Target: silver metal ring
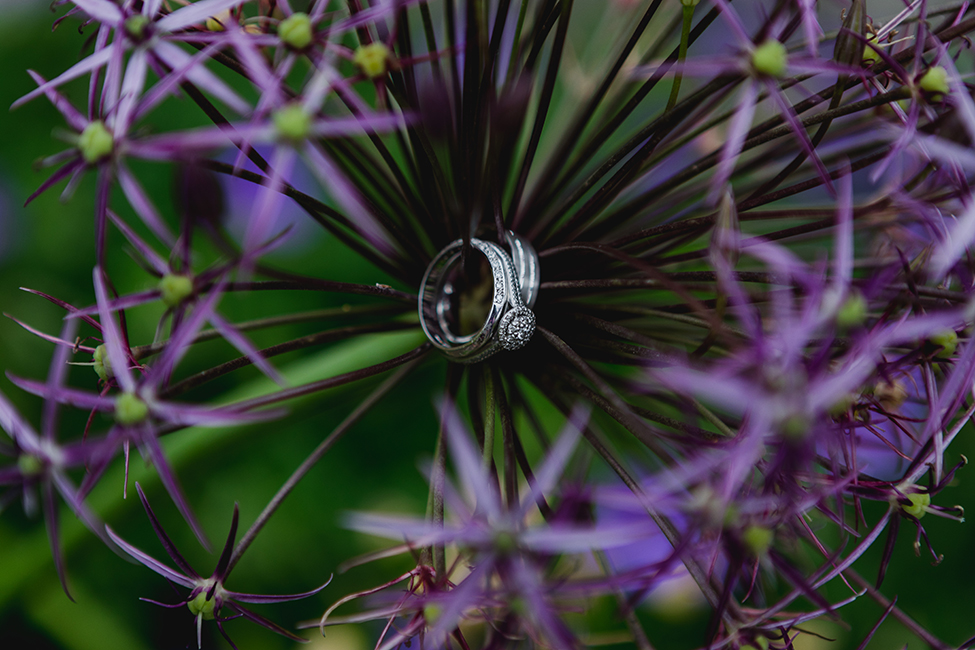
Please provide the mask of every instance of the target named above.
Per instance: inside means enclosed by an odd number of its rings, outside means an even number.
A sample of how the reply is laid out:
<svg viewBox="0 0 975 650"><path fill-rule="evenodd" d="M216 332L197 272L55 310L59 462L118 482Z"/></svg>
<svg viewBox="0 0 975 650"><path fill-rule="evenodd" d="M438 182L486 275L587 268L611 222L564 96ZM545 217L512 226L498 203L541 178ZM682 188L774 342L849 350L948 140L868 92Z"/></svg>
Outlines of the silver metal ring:
<svg viewBox="0 0 975 650"><path fill-rule="evenodd" d="M459 316L453 313L457 301L456 290L451 275L461 261L463 240L459 239L452 242L437 255L428 267L421 284L418 309L421 326L428 339L449 358L464 363L477 363L503 349L515 350L524 346L533 334L535 327L535 317L531 309L537 297L539 284L538 255L525 239L508 231L505 238L511 253L496 243L474 238L470 240L472 248L484 255L490 267L493 281L493 295L482 325L476 332L465 334L454 331Z"/></svg>

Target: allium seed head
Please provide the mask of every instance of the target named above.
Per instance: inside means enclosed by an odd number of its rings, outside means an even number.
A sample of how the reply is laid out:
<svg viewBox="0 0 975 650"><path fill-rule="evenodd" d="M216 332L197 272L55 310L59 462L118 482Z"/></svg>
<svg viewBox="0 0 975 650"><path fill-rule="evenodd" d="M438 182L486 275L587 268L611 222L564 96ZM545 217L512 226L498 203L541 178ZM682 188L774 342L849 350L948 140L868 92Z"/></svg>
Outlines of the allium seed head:
<svg viewBox="0 0 975 650"><path fill-rule="evenodd" d="M96 120L89 123L81 133L78 139L78 148L81 152L83 159L90 164L94 164L109 156L114 150L114 137L102 121Z"/></svg>
<svg viewBox="0 0 975 650"><path fill-rule="evenodd" d="M308 137L311 127L312 119L303 106L294 102L275 111L272 116L272 120L277 133L280 138L287 141L299 142Z"/></svg>
<svg viewBox="0 0 975 650"><path fill-rule="evenodd" d="M278 26L278 36L285 44L294 49L298 50L302 50L312 43L314 36L313 29L310 17L306 14L301 12L297 12L281 21Z"/></svg>
<svg viewBox="0 0 975 650"><path fill-rule="evenodd" d="M161 293L161 300L167 307L172 308L176 307L193 294L193 280L189 276L174 274L167 274L160 279L158 286Z"/></svg>
<svg viewBox="0 0 975 650"><path fill-rule="evenodd" d="M353 61L367 78L374 79L378 79L386 74L392 54L389 48L382 42L377 41L366 45L361 46L354 51Z"/></svg>
<svg viewBox="0 0 975 650"><path fill-rule="evenodd" d="M938 101L950 92L950 89L947 70L942 66L931 66L926 70L917 83L918 87L925 92L930 94L932 98Z"/></svg>
<svg viewBox="0 0 975 650"><path fill-rule="evenodd" d="M129 391L118 396L115 400L115 418L118 423L127 426L138 424L146 420L149 413L148 405L137 395Z"/></svg>
<svg viewBox="0 0 975 650"><path fill-rule="evenodd" d="M777 40L771 39L765 41L754 49L751 55L751 61L753 69L760 75L772 77L780 77L785 73L788 62L788 53L784 45Z"/></svg>

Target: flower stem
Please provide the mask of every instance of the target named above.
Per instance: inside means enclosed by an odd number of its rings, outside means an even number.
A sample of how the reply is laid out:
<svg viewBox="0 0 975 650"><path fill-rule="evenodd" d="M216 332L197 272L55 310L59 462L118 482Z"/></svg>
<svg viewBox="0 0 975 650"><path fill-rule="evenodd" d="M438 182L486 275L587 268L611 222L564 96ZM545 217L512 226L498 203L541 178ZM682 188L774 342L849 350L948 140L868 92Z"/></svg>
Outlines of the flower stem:
<svg viewBox="0 0 975 650"><path fill-rule="evenodd" d="M682 21L681 37L678 56L678 63L682 63L686 58L691 27L694 11L694 4L683 4L682 9L683 10ZM682 74L679 70L674 77L671 93L665 110L670 110L676 105L682 80Z"/></svg>
<svg viewBox="0 0 975 650"><path fill-rule="evenodd" d="M226 572L230 572L270 518L298 483L332 446L383 397L422 362L421 356L398 370L378 387L351 413L309 455L281 487L235 547Z"/></svg>

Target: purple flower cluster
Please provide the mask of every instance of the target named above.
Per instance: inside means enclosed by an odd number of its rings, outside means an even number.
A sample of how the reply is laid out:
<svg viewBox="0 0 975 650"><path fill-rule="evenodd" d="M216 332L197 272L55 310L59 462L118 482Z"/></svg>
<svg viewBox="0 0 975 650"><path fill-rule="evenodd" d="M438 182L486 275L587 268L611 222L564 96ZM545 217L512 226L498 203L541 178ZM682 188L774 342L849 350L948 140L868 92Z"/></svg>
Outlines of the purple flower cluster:
<svg viewBox="0 0 975 650"><path fill-rule="evenodd" d="M82 307L31 289L65 311L65 327L57 336L15 321L56 348L47 380L8 376L16 386L45 400L39 435L0 393L1 506L21 497L28 515L42 509L63 590L69 590L58 534L58 499L107 545L189 591L177 606L189 608L201 648L203 620L225 621L241 616L293 640L307 641L243 606L310 598L325 588L284 597L230 592L227 577L290 492L358 421L426 367L445 366L446 384L429 391L439 415L426 514L351 514L344 526L396 542L388 549L349 561L345 569L397 556L409 566L379 584L342 596L305 628L367 623L378 648L579 648L600 642L592 611L613 609L614 637L645 650L655 647L644 604L682 580L710 607L710 625L685 648L790 648L814 618L842 616L842 607L862 597L880 604L874 633L891 613L934 649L952 648L899 609L880 589L904 522L940 562L922 519L928 514L964 521L949 488L966 461L950 448L975 412L975 258L975 105L969 80L975 12L967 1L939 8L914 0L882 22L862 1L621 0L55 0L54 7L89 35L84 56L50 81L31 71L37 86L13 107L46 97L65 119L69 148L42 161L58 168L27 201L66 180L65 199L89 171L96 176L92 300ZM352 381L372 390L290 475L238 543L238 509L213 575L204 579L182 556L136 485L151 526L176 569L125 541L91 510L86 499L114 462L128 463L133 446L147 459L187 524L206 548L210 543L161 441L173 432L278 419L300 398L315 394L325 403ZM419 334L418 293L431 260L455 239L464 243L439 315L442 329L473 335L488 314L495 278L469 243L474 237L507 245L509 229L535 246L541 276L530 343L471 364L448 362ZM345 277L315 277L287 266L285 212L295 207L384 281L366 285ZM331 377L297 381L271 360L280 354L405 331L415 334L409 350ZM302 291L355 295L343 309L270 315L254 300L252 320L239 320L220 310L223 297ZM161 209L138 172L148 164L179 169L177 214ZM252 365L270 380L257 396L215 398L210 382ZM221 176L254 185L237 233L226 227ZM249 334L295 323L325 323L321 331L261 348ZM196 346L219 337L240 354L200 370ZM116 290L128 254L152 288L128 294ZM877 579L862 578L862 558L886 533ZM142 331L127 314L153 306L161 313L153 331ZM61 424L57 413L66 406L91 414L79 431ZM163 117L176 106L195 126L169 130ZM88 97L78 105L65 89L86 83ZM68 376L68 363L93 366L94 374Z"/></svg>

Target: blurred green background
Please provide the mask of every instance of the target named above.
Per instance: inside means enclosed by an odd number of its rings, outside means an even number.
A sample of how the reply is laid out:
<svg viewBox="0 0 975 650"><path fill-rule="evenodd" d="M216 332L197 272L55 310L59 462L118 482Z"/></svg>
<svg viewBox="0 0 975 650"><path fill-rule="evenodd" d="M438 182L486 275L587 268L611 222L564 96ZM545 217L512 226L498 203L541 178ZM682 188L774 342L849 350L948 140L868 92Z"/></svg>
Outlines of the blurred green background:
<svg viewBox="0 0 975 650"><path fill-rule="evenodd" d="M436 429L432 403L442 382L444 363L431 363L372 411L301 483L235 570L227 587L245 592L286 593L308 590L324 582L342 561L379 547L379 542L340 528L341 513L351 510L424 512L427 486L416 464L431 453ZM172 603L182 599L160 577L115 555L63 511L62 537L75 604L66 599L57 580L42 519L27 519L17 502L0 516L0 643L4 648L125 649L196 647L191 618L183 607L170 610L139 601L139 596ZM65 148L51 133L64 126L59 114L43 99L12 112L0 111L0 309L50 333L60 331L62 311L17 287L30 286L80 306L92 303L94 183L87 177L68 202L58 200L63 183L23 208L24 199L47 177L34 161ZM166 439L167 451L217 553L228 528L234 502L240 503L242 532L302 459L377 382L369 381L295 405L285 421L223 431L187 431ZM923 522L944 562L933 568L929 558L913 556L911 526L903 526L883 592L898 595L900 606L947 643L959 644L975 633L975 536L970 525L928 517ZM68 20L53 34L46 2L5 1L0 29L0 107L7 106L34 86L24 69L30 67L50 79L76 61L91 30L78 34L76 21ZM277 363L294 381L333 375L409 349L418 341L415 333L376 336L280 359ZM689 648L703 644L707 612L677 591L654 598L641 612L656 649ZM118 458L91 498L94 508L126 539L160 559L166 559L135 495L121 501L121 462ZM342 573L317 597L280 607L257 607L260 613L289 628L298 621L318 618L327 606L350 592L379 584L408 566L399 559ZM315 276L372 283L385 279L322 236L314 244L278 256L281 265ZM201 574L209 575L217 558L200 548L154 476L133 451L132 480L139 480L177 545ZM9 373L32 378L45 377L52 347L5 318L0 321L0 366ZM854 649L882 610L865 597L841 613L850 626L825 619L806 626L836 643L805 636L796 647ZM343 305L347 297L310 294L268 294L255 297L226 296L220 308L234 318ZM322 640L316 629L306 632L314 647L350 650L372 647L377 628L339 627ZM233 621L226 628L242 649L289 648L296 645L248 622ZM161 209L173 222L172 169L147 165L136 170ZM124 291L150 286L153 280L122 255L114 255L110 273ZM868 647L877 650L924 647L891 618ZM937 502L975 508L973 470L965 468ZM0 376L0 388L32 423L39 425L40 403ZM193 106L172 102L159 120L190 124L196 119ZM132 310L131 325L150 338L158 310ZM598 605L588 619L593 630L614 626L613 613ZM266 385L255 371L238 372L239 391L255 391ZM953 464L960 453L975 454L972 431L967 430L954 448L948 462ZM226 357L229 349L216 342L202 349L200 363ZM212 625L204 625L204 647L228 647ZM874 577L882 542L863 562L862 575ZM84 104L85 86L73 84L65 90L78 107ZM268 342L298 336L309 329L270 332ZM66 414L65 427L83 427L84 414ZM95 381L90 368L76 367L72 377ZM845 597L841 583L829 587L832 600Z"/></svg>

